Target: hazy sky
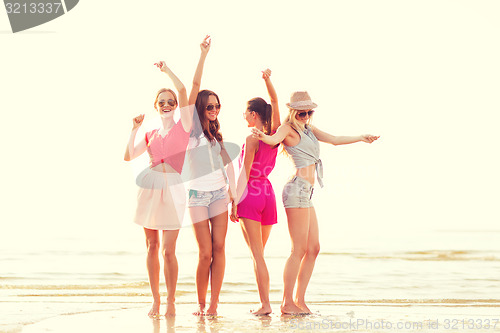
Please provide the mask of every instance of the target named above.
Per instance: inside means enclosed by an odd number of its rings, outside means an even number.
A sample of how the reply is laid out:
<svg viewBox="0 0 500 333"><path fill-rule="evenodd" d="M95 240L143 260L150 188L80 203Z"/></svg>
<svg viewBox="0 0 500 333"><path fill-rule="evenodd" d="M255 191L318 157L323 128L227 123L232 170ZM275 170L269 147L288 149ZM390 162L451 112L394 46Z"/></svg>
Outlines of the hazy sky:
<svg viewBox="0 0 500 333"><path fill-rule="evenodd" d="M497 134L500 106L498 91L500 87L499 1L387 1L186 1L170 2L82 1L69 13L53 21L22 33L12 34L5 11L0 10L0 80L2 123L2 238L18 233L95 227L111 230L131 222L135 205L135 188L131 165L122 160L134 116L145 112L147 124L156 121L153 104L156 91L162 87L173 87L170 80L152 64L163 59L189 88L199 55L199 44L206 34L212 35L212 46L206 62L202 86L218 93L222 104L220 119L225 140L241 144L249 132L242 117L246 101L257 96L268 98L260 71L269 66L280 101L282 120L287 112L285 105L294 90L307 90L318 105L314 119L316 127L336 135L381 134L377 143L336 147L323 144L321 148L325 172L325 188L315 191L315 203L322 223L337 223L340 229L367 229L416 228L439 229L499 229L498 190L500 184ZM278 194L290 172L290 162L280 155L277 167L271 179Z"/></svg>

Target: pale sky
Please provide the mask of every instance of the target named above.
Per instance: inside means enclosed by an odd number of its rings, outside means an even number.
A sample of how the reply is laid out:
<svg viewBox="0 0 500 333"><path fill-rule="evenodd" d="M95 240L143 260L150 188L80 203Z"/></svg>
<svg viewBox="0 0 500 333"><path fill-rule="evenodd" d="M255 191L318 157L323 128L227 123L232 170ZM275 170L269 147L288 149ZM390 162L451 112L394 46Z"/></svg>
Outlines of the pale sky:
<svg viewBox="0 0 500 333"><path fill-rule="evenodd" d="M0 37L2 49L0 65L0 105L3 123L1 137L4 147L2 153L2 237L25 231L64 230L85 226L112 230L131 221L135 203L135 188L131 165L122 160L134 116L145 112L147 122L155 122L153 104L156 91L162 87L173 87L171 81L152 64L163 59L189 89L199 54L199 44L207 33L212 36L212 46L206 62L202 87L218 92L222 105L220 121L225 140L241 144L249 131L241 115L248 99L259 96L269 100L260 71L268 67L280 101L282 120L288 111L285 105L294 90L307 90L318 105L314 118L315 126L334 135L355 135L368 133L382 136L372 146L362 143L337 147L321 144L322 158L325 168L325 188L316 190L315 205L323 222L336 221L340 229L405 228L480 230L499 229L498 192L500 185L497 131L500 107L498 93L500 86L499 1L373 1L343 1L336 1L223 1L135 2L113 1L82 1L69 13L53 21L22 33L12 34L5 11L0 11ZM278 194L290 174L290 162L280 155L278 164L271 179Z"/></svg>

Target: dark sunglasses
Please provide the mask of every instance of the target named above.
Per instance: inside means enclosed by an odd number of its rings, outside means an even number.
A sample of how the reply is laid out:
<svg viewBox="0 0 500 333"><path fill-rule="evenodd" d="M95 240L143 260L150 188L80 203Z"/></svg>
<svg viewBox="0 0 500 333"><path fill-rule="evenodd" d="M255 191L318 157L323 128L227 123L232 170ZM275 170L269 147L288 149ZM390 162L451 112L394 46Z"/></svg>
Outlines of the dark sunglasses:
<svg viewBox="0 0 500 333"><path fill-rule="evenodd" d="M307 111L298 113L298 116L301 118L305 118L306 114L307 115L310 117L312 116L315 111L313 110L309 110L311 111Z"/></svg>
<svg viewBox="0 0 500 333"><path fill-rule="evenodd" d="M220 104L214 104L216 105L210 104L206 106L206 110L208 111L212 111L215 107L216 110L220 110L221 106Z"/></svg>
<svg viewBox="0 0 500 333"><path fill-rule="evenodd" d="M169 106L173 106L172 107L176 105L176 103L173 99L169 99L167 102ZM166 102L163 100L162 100L158 102L159 107L161 107L165 106Z"/></svg>

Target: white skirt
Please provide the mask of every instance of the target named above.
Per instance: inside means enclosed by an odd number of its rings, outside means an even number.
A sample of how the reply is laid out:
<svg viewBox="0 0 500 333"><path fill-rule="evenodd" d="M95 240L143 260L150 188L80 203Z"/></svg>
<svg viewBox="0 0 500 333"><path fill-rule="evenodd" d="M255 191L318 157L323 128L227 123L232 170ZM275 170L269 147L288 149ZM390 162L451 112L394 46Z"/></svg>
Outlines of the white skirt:
<svg viewBox="0 0 500 333"><path fill-rule="evenodd" d="M137 199L137 207L134 222L148 229L161 230L176 230L181 229L186 205L186 193L181 177L178 173L166 173L160 172L147 168L137 176L136 182L139 187Z"/></svg>

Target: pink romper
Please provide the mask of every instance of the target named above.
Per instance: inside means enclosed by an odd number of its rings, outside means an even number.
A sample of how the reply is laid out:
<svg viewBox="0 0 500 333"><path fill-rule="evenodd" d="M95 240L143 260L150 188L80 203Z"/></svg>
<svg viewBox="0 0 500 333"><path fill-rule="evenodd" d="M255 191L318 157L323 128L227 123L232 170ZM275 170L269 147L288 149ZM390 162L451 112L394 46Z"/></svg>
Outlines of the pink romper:
<svg viewBox="0 0 500 333"><path fill-rule="evenodd" d="M259 146L254 158L248 180L247 186L243 195L243 200L237 206L237 213L239 217L249 219L260 222L263 225L271 225L277 223L277 213L275 193L268 177L275 165L278 150L277 147L272 147L259 140ZM239 162L240 170L243 164L244 148L244 143L240 155Z"/></svg>
<svg viewBox="0 0 500 333"><path fill-rule="evenodd" d="M138 201L134 222L148 229L161 230L178 230L182 225L186 202L185 189L180 174L182 170L190 132L185 132L180 120L170 130L164 138L155 130L146 133L145 138L150 159L150 167L141 172L137 177L136 182L139 187L137 199ZM169 173L153 170L152 168L162 163L167 163L177 172Z"/></svg>

